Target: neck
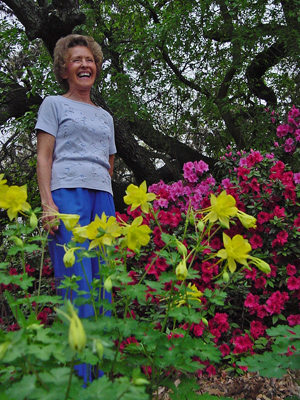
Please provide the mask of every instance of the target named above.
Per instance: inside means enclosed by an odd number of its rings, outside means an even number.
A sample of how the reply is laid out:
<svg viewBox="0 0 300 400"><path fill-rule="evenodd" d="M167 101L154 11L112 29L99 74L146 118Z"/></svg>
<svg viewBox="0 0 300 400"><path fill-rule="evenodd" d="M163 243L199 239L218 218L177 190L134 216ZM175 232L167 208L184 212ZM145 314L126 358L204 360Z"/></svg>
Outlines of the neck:
<svg viewBox="0 0 300 400"><path fill-rule="evenodd" d="M70 90L65 94L63 96L72 100L73 100L86 103L89 104L93 104L90 97L90 90L86 91L82 91Z"/></svg>

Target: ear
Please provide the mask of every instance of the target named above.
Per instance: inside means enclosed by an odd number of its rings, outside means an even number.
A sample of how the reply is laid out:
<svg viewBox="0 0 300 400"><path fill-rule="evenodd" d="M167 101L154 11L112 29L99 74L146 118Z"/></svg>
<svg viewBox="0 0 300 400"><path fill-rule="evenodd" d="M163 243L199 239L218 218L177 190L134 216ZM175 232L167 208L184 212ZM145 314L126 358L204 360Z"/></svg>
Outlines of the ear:
<svg viewBox="0 0 300 400"><path fill-rule="evenodd" d="M68 77L68 75L66 69L65 69L61 71L60 74L61 78L63 79L67 79Z"/></svg>

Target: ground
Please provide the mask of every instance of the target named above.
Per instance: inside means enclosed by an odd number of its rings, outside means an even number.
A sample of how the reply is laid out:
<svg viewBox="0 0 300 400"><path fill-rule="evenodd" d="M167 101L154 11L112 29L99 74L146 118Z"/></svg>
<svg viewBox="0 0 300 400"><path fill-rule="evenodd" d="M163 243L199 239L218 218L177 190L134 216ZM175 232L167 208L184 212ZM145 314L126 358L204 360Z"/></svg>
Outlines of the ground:
<svg viewBox="0 0 300 400"><path fill-rule="evenodd" d="M292 374L288 374L280 379L259 377L259 373L247 373L242 376L231 376L223 372L219 372L217 375L210 377L202 377L198 380L199 386L199 394L208 393L215 396L237 399L252 400L281 400L287 398L300 399L300 387L299 376L298 378ZM170 400L167 388L160 388L158 393L158 400ZM180 378L175 383L179 384ZM153 400L157 399L155 396Z"/></svg>

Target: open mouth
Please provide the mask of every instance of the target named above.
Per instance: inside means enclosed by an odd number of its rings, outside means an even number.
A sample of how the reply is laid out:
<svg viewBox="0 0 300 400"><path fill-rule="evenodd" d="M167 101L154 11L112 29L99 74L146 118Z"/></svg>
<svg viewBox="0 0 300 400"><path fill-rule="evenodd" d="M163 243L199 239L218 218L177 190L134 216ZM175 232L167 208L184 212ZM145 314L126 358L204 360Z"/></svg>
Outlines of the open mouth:
<svg viewBox="0 0 300 400"><path fill-rule="evenodd" d="M87 72L82 72L78 74L79 79L80 78L85 77L90 77L91 75L91 73Z"/></svg>

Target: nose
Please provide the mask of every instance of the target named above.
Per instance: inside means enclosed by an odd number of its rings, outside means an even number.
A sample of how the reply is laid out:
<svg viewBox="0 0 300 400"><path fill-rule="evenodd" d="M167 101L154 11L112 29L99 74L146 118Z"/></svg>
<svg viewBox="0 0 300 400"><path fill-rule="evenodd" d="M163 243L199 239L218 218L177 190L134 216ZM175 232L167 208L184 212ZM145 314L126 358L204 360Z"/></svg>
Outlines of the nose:
<svg viewBox="0 0 300 400"><path fill-rule="evenodd" d="M87 62L86 59L83 58L82 61L82 66L85 67L87 66Z"/></svg>

